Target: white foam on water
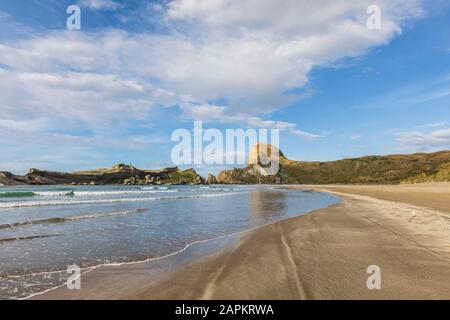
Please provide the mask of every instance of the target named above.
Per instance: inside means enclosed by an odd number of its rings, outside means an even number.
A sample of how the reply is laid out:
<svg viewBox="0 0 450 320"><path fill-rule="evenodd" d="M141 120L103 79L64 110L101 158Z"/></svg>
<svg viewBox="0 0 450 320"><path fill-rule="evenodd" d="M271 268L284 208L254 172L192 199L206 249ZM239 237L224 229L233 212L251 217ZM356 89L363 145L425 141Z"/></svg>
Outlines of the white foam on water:
<svg viewBox="0 0 450 320"><path fill-rule="evenodd" d="M1 196L5 197L9 195L10 198L17 198L13 195L17 195L17 197L34 197L38 196L45 197L58 197L65 196L63 197L74 196L103 196L129 194L138 194L161 193L174 193L180 191L177 189L160 188L156 189L142 189L140 190L135 190L101 191L76 191L72 190L56 191L22 191L0 192L0 198Z"/></svg>
<svg viewBox="0 0 450 320"><path fill-rule="evenodd" d="M66 217L63 219L68 220L75 220L92 219L104 217L121 216L138 213L146 211L146 209L135 209L133 210L127 210L115 212L107 212L103 213L91 214L72 216Z"/></svg>
<svg viewBox="0 0 450 320"><path fill-rule="evenodd" d="M109 203L132 202L152 201L161 200L171 200L184 199L201 198L205 198L221 196L226 196L235 194L238 192L229 192L231 193L212 194L208 194L185 196L150 197L146 198L126 198L104 199L78 200L66 200L44 201L22 201L4 202L0 202L0 208L12 208L25 207L48 206L53 206L93 204Z"/></svg>
<svg viewBox="0 0 450 320"><path fill-rule="evenodd" d="M61 217L55 217L44 219L18 222L7 224L0 224L0 229L16 228L24 226L43 224L49 224L62 223L72 221L88 219L93 219L105 217L122 216L131 214L135 214L147 211L149 209L132 209L134 210L129 210L110 212L101 212L89 214L71 216Z"/></svg>
<svg viewBox="0 0 450 320"><path fill-rule="evenodd" d="M141 194L162 193L174 193L180 191L178 190L175 189L171 190L137 190L105 191L75 191L74 194L76 196L104 196L112 195L133 194Z"/></svg>
<svg viewBox="0 0 450 320"><path fill-rule="evenodd" d="M33 193L37 196L67 196L71 195L73 191L72 190L69 190L65 191L33 191Z"/></svg>
<svg viewBox="0 0 450 320"><path fill-rule="evenodd" d="M190 243L184 245L182 248L171 253L169 253L159 256L136 261L103 263L98 265L82 268L82 275L89 273L99 268L111 266L115 266L130 265L139 264L151 261L155 261L165 259L174 256L178 255L183 252L194 246L204 243L216 240L227 238L231 239L248 233L262 228L269 225L272 225L281 221L286 220L293 217L286 217L284 218L276 219L270 222L242 230L204 239L194 241ZM27 300L40 295L53 291L66 285L66 283L49 288L45 290L38 292L32 293L25 297L15 299L22 300ZM303 215L315 210L310 210L300 214ZM53 271L52 273L61 272L59 271ZM328 205L323 208L331 206L332 205Z"/></svg>

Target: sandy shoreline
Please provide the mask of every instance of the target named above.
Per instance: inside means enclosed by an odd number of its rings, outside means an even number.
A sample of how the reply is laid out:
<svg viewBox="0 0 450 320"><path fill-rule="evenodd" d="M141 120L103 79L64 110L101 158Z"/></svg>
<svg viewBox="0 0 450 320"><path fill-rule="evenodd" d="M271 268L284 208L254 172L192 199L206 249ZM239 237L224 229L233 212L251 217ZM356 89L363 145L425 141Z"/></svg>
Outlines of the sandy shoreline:
<svg viewBox="0 0 450 320"><path fill-rule="evenodd" d="M70 291L63 287L39 296L34 299L408 299L450 299L450 183L407 186L304 186L308 188L335 193L344 199L343 203L297 217L287 219L244 233L236 239L230 238L220 251L187 262L180 267L168 272L164 264L150 270L146 263L100 268L82 277L82 290ZM366 268L371 265L377 265L381 267L382 290L368 290L366 286L367 277Z"/></svg>

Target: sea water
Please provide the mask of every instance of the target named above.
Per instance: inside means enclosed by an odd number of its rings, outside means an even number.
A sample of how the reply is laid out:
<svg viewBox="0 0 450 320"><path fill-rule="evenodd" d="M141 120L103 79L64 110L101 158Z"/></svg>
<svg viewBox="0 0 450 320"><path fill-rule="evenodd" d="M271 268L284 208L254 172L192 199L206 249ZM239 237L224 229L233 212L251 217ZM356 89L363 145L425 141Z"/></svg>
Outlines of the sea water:
<svg viewBox="0 0 450 320"><path fill-rule="evenodd" d="M11 299L24 298L60 285L66 282L68 266L75 264L84 270L106 264L140 261L177 252L194 242L211 239L261 226L281 219L298 215L337 203L339 199L328 194L301 190L279 188L274 186L250 186L219 185L215 186L52 186L0 187L0 299Z"/></svg>

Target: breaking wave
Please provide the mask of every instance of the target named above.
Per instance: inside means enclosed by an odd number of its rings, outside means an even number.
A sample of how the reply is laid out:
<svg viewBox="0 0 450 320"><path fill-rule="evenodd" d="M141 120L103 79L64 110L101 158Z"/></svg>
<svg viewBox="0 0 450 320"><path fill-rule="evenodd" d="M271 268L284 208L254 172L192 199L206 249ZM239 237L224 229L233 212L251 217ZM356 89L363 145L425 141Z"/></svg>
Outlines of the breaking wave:
<svg viewBox="0 0 450 320"><path fill-rule="evenodd" d="M60 236L60 234L52 234L50 235L40 235L34 236L18 237L2 238L0 239L0 243L16 241L25 240L31 240L36 239L47 238L51 237Z"/></svg>
<svg viewBox="0 0 450 320"><path fill-rule="evenodd" d="M44 201L24 201L4 202L0 202L0 208L12 208L25 207L48 206L53 206L93 204L109 203L132 202L152 201L161 200L176 200L180 199L201 198L205 198L221 196L225 196L229 195L236 194L236 192L231 192L229 193L212 194L208 194L177 196L171 196L140 198L125 198L103 199L76 200L66 200Z"/></svg>
<svg viewBox="0 0 450 320"><path fill-rule="evenodd" d="M72 196L74 195L74 191L61 191L63 192L57 191L59 192L51 191L34 192L28 191L11 191L9 192L0 192L0 198L22 198L40 196Z"/></svg>
<svg viewBox="0 0 450 320"><path fill-rule="evenodd" d="M45 224L49 224L62 223L72 221L88 219L93 219L105 217L120 216L145 212L148 209L133 209L135 210L130 210L114 212L105 212L93 214L80 215L64 217L57 217L45 219L28 221L18 222L7 224L0 224L0 229L6 229L19 227L23 226Z"/></svg>
<svg viewBox="0 0 450 320"><path fill-rule="evenodd" d="M68 196L72 197L77 196L105 196L112 195L135 194L162 193L172 193L180 191L176 189L161 188L156 189L129 190L109 191L75 191L71 190L63 191L18 191L0 192L0 198L26 198L40 196L49 197Z"/></svg>

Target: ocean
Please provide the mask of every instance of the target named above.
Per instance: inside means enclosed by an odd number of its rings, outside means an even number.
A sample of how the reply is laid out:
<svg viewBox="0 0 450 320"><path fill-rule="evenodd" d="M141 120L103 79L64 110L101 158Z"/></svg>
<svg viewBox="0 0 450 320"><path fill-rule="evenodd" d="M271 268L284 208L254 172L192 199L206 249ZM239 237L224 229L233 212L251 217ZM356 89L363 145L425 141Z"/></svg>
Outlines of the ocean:
<svg viewBox="0 0 450 320"><path fill-rule="evenodd" d="M74 264L86 271L100 265L142 261L179 252L193 243L243 231L282 219L299 215L337 203L339 199L329 194L267 186L218 185L214 186L49 186L0 187L0 299L23 299L65 283L68 277L67 268Z"/></svg>

